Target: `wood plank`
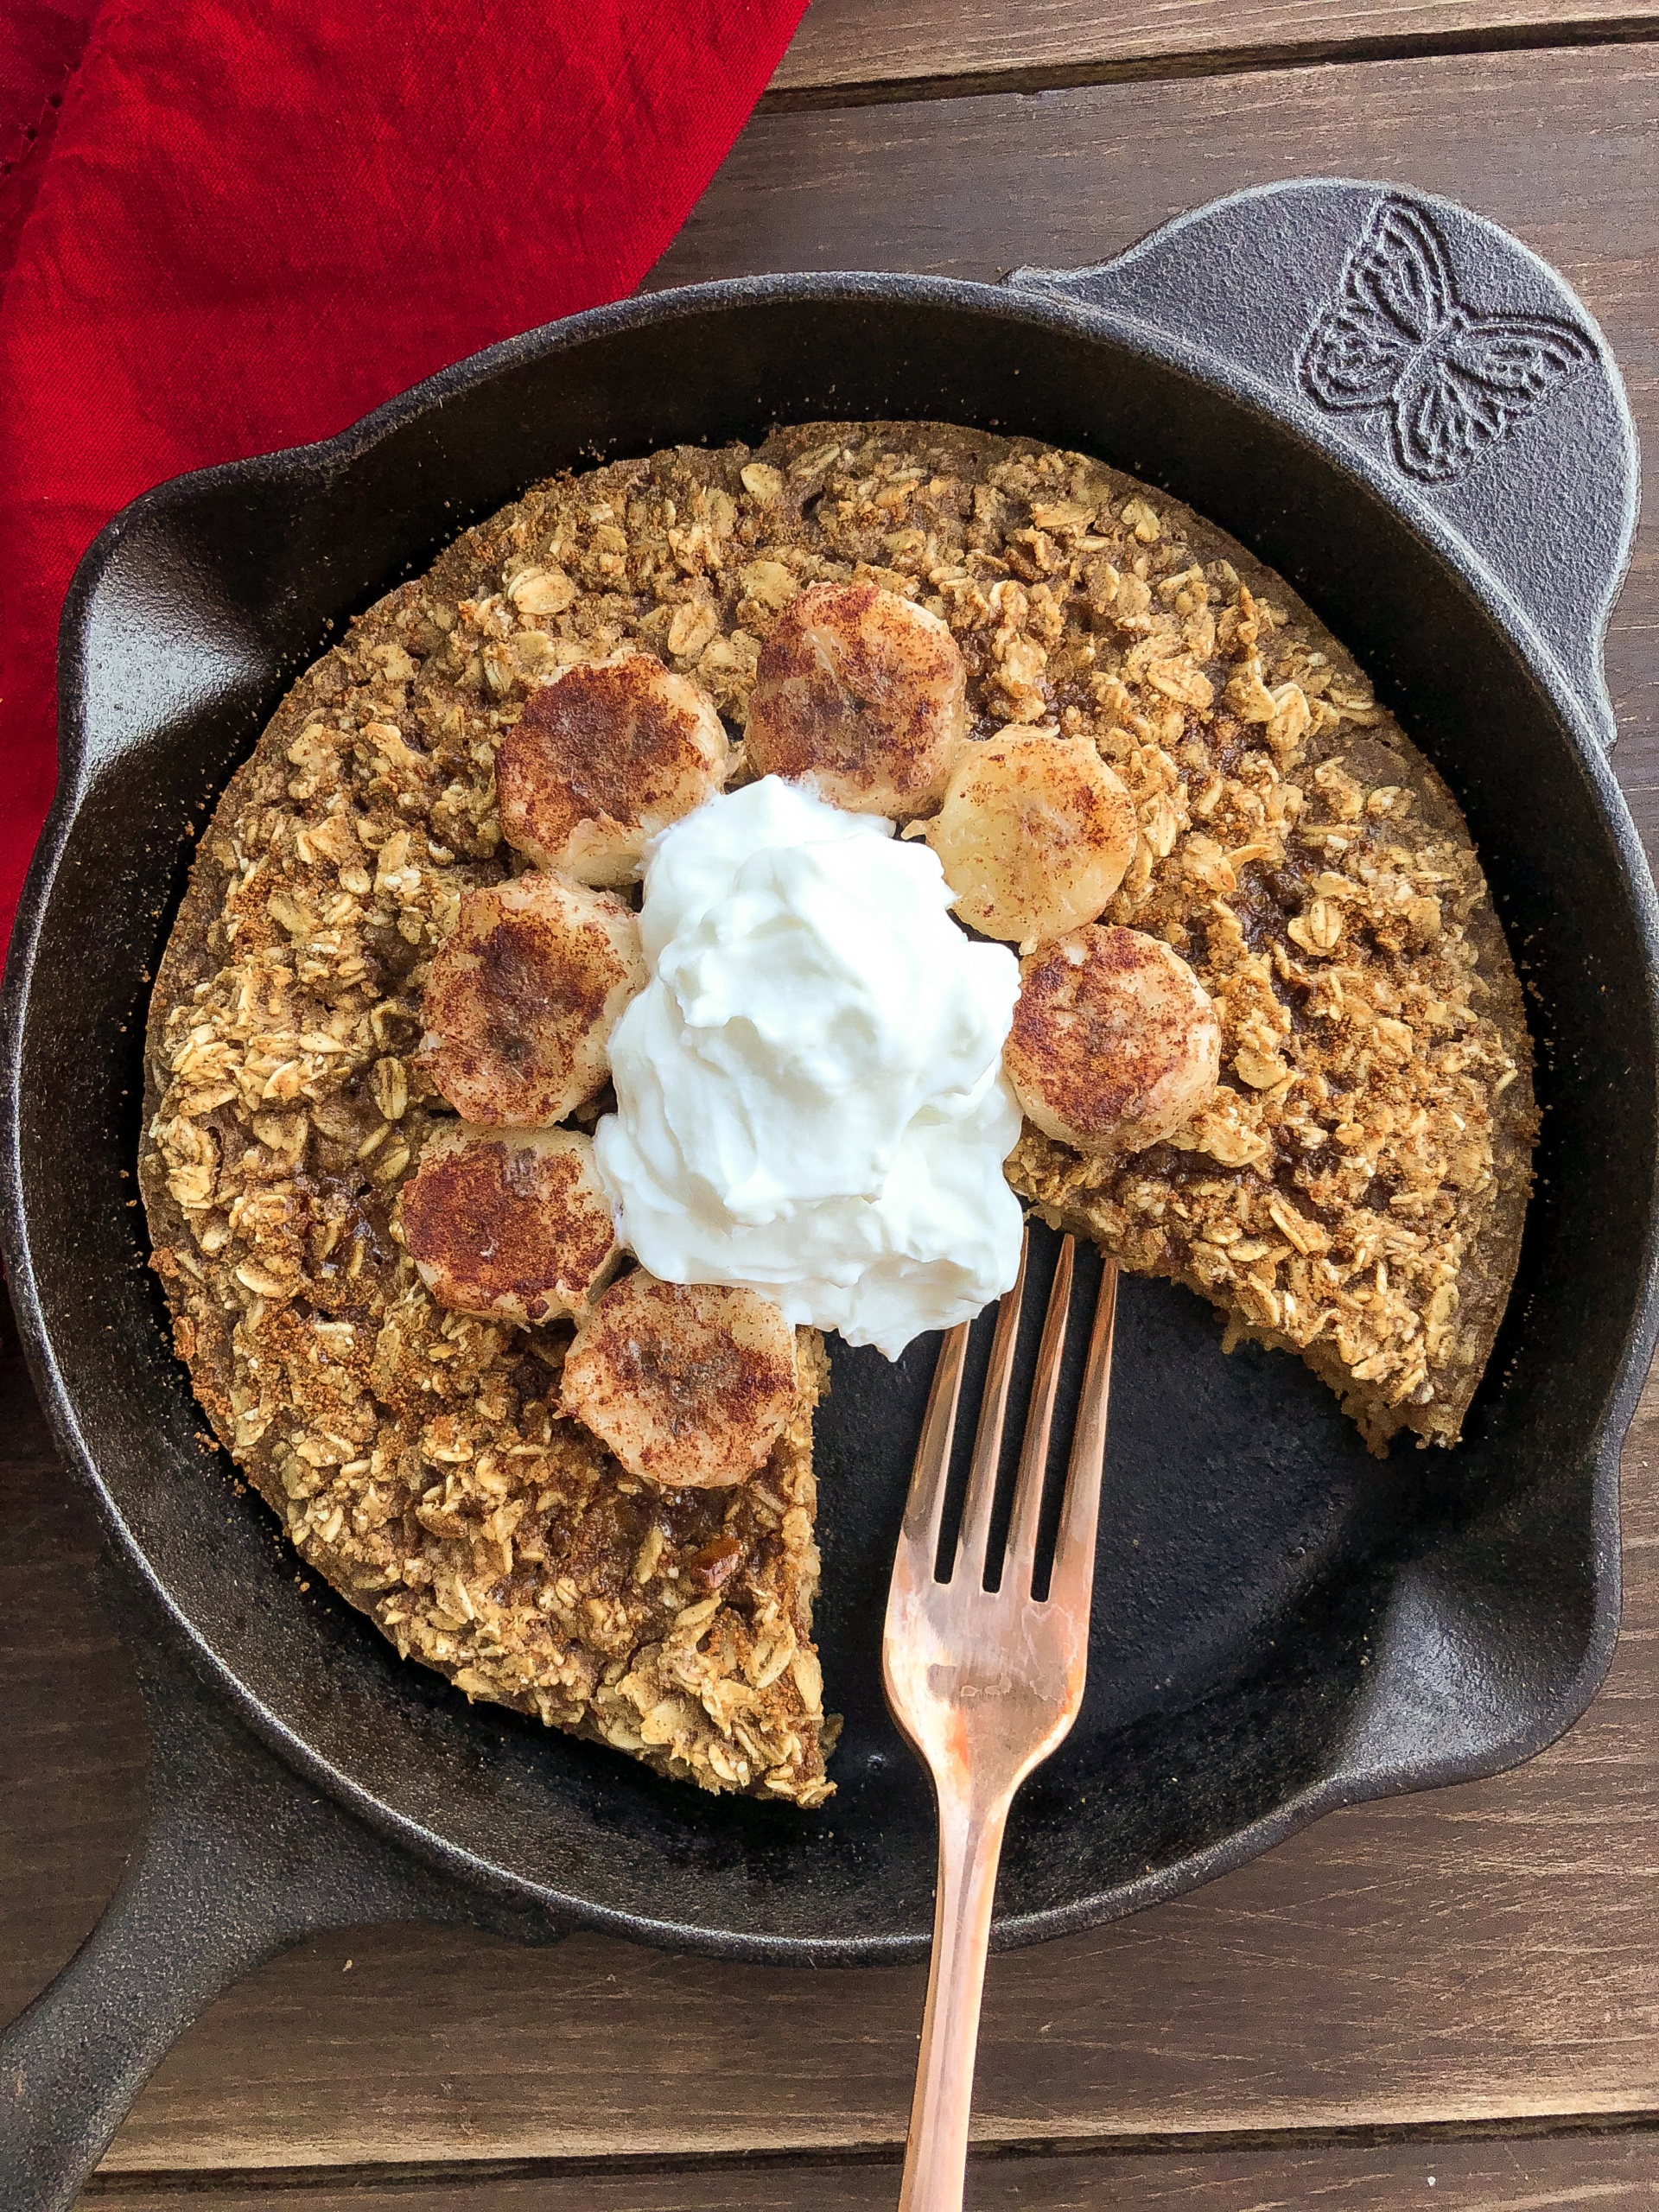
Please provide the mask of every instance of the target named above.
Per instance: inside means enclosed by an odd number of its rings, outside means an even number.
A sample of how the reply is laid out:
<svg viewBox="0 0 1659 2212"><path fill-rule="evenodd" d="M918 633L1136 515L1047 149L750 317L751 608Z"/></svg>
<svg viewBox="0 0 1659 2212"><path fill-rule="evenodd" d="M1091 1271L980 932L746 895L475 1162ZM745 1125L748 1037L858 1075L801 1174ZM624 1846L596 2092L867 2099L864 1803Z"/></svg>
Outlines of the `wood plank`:
<svg viewBox="0 0 1659 2212"><path fill-rule="evenodd" d="M1625 35L1659 17L1651 0L1135 0L1133 5L1103 9L1097 0L915 0L901 10L883 0L813 0L767 91L768 105L801 107L839 99L904 97L973 82L982 90L1269 66L1275 61L1486 48Z"/></svg>
<svg viewBox="0 0 1659 2212"><path fill-rule="evenodd" d="M1131 2203L1147 2212L1316 2212L1353 2207L1371 2212L1543 2212L1543 2207L1597 2207L1597 2212L1635 2212L1659 2202L1659 2145L1646 2129L1625 2133L1417 2143L1301 2145L1213 2150L1194 2145L1120 2153L976 2156L969 2167L966 2202L976 2212L1099 2212ZM897 2202L897 2161L753 2159L653 2170L634 2160L604 2166L406 2170L390 2178L346 2169L324 2176L99 2178L84 2201L138 2212L767 2212L785 2203L794 2212L858 2212Z"/></svg>
<svg viewBox="0 0 1659 2212"><path fill-rule="evenodd" d="M736 274L793 270L886 268L992 281L1015 265L1079 266L1106 259L1179 212L1236 189L1295 174L1360 176L1416 186L1465 201L1506 225L1564 272L1604 326L1623 368L1647 451L1659 450L1659 46L1643 44L1575 52L1353 65L1169 83L1122 84L1023 97L982 98L753 118L650 282L655 287ZM1659 847L1659 531L1650 505L1607 645L1608 673L1623 734L1616 765L1651 855Z"/></svg>
<svg viewBox="0 0 1659 2212"><path fill-rule="evenodd" d="M20 1357L14 1351L0 1363L0 1523L7 1532L0 1554L0 1681L4 1686L4 1726L0 1730L0 2018L9 2018L35 1994L93 1926L119 1875L141 1816L146 1741L143 1711L130 1662L88 1585L99 1541L90 1500L60 1470ZM0 1293L4 1335L15 1344L9 1306Z"/></svg>

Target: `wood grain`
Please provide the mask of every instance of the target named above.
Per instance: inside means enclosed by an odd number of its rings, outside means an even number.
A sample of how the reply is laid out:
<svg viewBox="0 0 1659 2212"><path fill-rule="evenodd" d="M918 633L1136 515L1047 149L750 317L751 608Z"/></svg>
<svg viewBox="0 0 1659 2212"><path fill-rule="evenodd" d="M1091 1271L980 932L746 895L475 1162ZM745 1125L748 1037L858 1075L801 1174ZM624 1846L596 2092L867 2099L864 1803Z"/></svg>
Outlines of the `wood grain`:
<svg viewBox="0 0 1659 2212"><path fill-rule="evenodd" d="M1115 85L1027 97L992 97L753 118L650 283L658 287L725 275L802 269L893 269L995 281L1014 265L1078 266L1106 259L1179 212L1231 191L1289 175L1345 175L1409 184L1465 201L1511 228L1566 275L1604 326L1624 371L1647 451L1659 445L1659 46L1644 44L1591 50L1284 70L1225 79ZM1623 735L1617 766L1651 855L1659 847L1659 543L1650 505L1607 645L1608 672Z"/></svg>
<svg viewBox="0 0 1659 2212"><path fill-rule="evenodd" d="M977 2156L969 2165L967 2203L980 2212L1103 2212L1131 2203L1147 2212L1502 2212L1591 2207L1597 2212L1643 2212L1659 2202L1659 2145L1645 2129L1628 2133L1378 2145L1296 2145L1211 2150L1189 2145L1148 2152ZM861 2212L896 2202L899 2169L893 2162L754 2158L653 2171L635 2161L611 2166L405 2170L391 2180L352 2170L307 2177L102 2177L85 2201L142 2212Z"/></svg>
<svg viewBox="0 0 1659 2212"><path fill-rule="evenodd" d="M10 2018L57 1969L93 1925L115 1885L141 1816L147 1742L142 1706L125 1653L98 1606L88 1583L99 1542L91 1503L60 1471L20 1357L14 1349L0 1365L0 1660L3 1723L0 1727L0 2018ZM9 1307L0 1292L6 1338L13 1329Z"/></svg>
<svg viewBox="0 0 1659 2212"><path fill-rule="evenodd" d="M825 105L836 99L904 97L950 86L1079 83L1128 75L1166 75L1389 51L1462 50L1517 42L1554 43L1627 35L1659 17L1651 0L1135 0L1131 5L1103 9L1097 0L918 0L897 9L887 0L813 0L772 82L766 99L772 107Z"/></svg>

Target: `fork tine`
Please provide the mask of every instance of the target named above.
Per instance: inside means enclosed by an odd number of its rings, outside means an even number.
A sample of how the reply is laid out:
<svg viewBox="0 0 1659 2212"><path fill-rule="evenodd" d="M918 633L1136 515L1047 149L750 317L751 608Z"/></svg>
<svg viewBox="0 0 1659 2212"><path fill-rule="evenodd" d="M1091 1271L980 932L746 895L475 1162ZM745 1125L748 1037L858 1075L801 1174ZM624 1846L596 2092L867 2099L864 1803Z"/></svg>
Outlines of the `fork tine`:
<svg viewBox="0 0 1659 2212"><path fill-rule="evenodd" d="M1049 1592L1050 1600L1058 1600L1081 1625L1086 1624L1092 1588L1099 1499L1103 1468L1118 1280L1116 1262L1107 1261L1102 1277L1074 1433Z"/></svg>
<svg viewBox="0 0 1659 2212"><path fill-rule="evenodd" d="M1024 1233L1015 1286L1000 1301L990 1358L984 1385L956 1559L949 1579L954 1579L955 1566L966 1565L977 1584L983 1580L1014 1350L1026 1277L1030 1235Z"/></svg>
<svg viewBox="0 0 1659 2212"><path fill-rule="evenodd" d="M1052 1420L1071 1296L1075 1239L1067 1234L1061 1245L1047 1307L1022 1446L1006 1555L1000 1587L1027 1594L1031 1587L1041 1514Z"/></svg>
<svg viewBox="0 0 1659 2212"><path fill-rule="evenodd" d="M903 1541L922 1548L929 1578L934 1571L969 1328L965 1322L948 1332L941 1346L913 1468L903 1523Z"/></svg>

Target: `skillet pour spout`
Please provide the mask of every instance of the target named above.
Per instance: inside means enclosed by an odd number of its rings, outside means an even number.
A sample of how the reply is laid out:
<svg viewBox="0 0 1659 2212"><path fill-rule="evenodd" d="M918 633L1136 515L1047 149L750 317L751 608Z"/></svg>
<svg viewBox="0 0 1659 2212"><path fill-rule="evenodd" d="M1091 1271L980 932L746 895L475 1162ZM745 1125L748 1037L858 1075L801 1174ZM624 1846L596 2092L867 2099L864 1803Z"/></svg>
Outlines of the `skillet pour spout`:
<svg viewBox="0 0 1659 2212"><path fill-rule="evenodd" d="M156 1747L150 1832L102 1929L0 2043L0 2208L67 2206L168 2043L231 1978L307 1930L395 1915L460 1916L531 1937L588 1925L713 1955L802 1964L918 1957L932 1920L932 1812L880 1696L880 1607L936 1348L924 1342L897 1364L838 1347L818 1447L825 1565L817 1633L844 1727L830 1816L699 1794L445 1688L320 1586L301 1593L264 1509L199 1441L201 1420L171 1349L129 1180L137 1146L144 1007L200 822L287 687L348 619L536 478L601 458L760 435L777 420L927 418L1023 433L1093 454L1185 499L1285 576L1358 658L1462 804L1531 996L1545 1127L1519 1276L1490 1371L1458 1450L1370 1459L1322 1385L1289 1358L1247 1348L1224 1360L1209 1311L1169 1284L1124 1283L1086 1702L1073 1732L1015 1804L993 1941L1027 1943L1130 1912L1237 1865L1338 1803L1496 1771L1535 1752L1577 1718L1603 1677L1618 1618L1617 1455L1653 1349L1659 1170L1659 938L1651 880L1605 754L1613 732L1599 647L1634 526L1637 452L1617 369L1580 302L1521 244L1467 210L1373 183L1295 181L1200 208L1096 270L1021 272L1005 288L875 274L747 279L630 301L533 332L446 371L329 442L179 479L125 509L87 553L65 607L60 660L61 784L20 913L3 994L5 1253L26 1347L67 1464L95 1495L148 1692Z"/></svg>

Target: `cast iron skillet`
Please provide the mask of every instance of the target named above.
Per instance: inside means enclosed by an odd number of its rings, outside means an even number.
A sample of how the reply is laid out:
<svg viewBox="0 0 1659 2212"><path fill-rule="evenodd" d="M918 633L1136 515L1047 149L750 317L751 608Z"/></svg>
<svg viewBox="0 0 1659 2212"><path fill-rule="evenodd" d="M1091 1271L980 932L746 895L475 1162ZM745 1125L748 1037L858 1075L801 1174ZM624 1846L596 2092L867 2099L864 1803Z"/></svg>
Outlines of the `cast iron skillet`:
<svg viewBox="0 0 1659 2212"><path fill-rule="evenodd" d="M1221 1351L1209 1310L1167 1285L1125 1287L1088 1701L1074 1735L1023 1793L1001 1872L998 1941L1024 1944L1128 1912L1236 1865L1336 1804L1493 1771L1533 1754L1582 1711L1607 1665L1618 1611L1616 1457L1653 1345L1658 1061L1654 891L1605 753L1614 734L1599 643L1635 519L1636 448L1617 369L1562 281L1500 230L1446 203L1412 200L1443 274L1419 337L1433 350L1475 317L1546 315L1573 328L1578 372L1478 457L1425 454L1397 405L1329 412L1298 364L1385 188L1298 181L1216 203L1092 271L1020 273L1008 289L878 275L794 276L709 285L604 308L515 340L442 373L327 443L183 478L127 508L87 554L66 606L60 659L62 784L19 919L6 996L7 1254L29 1354L67 1461L94 1490L133 1605L157 1750L149 1834L102 1927L0 2045L0 2203L65 2204L165 2046L227 1980L302 1931L381 1916L459 1916L543 1940L581 1924L734 1957L794 1962L905 1960L927 1942L935 1847L927 1787L884 1715L877 1672L880 1599L932 1352L842 1354L822 1433L824 1672L848 1722L825 1813L711 1799L445 1689L318 1584L303 1596L270 1518L210 1448L164 1328L133 1185L145 990L178 900L195 827L283 691L341 622L532 479L560 467L818 416L941 417L1080 446L1187 499L1287 575L1358 657L1462 799L1533 995L1546 1126L1518 1287L1462 1448L1368 1459L1326 1391L1288 1357Z"/></svg>

